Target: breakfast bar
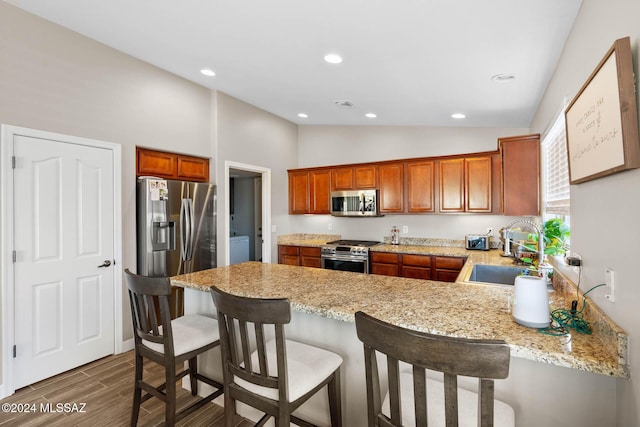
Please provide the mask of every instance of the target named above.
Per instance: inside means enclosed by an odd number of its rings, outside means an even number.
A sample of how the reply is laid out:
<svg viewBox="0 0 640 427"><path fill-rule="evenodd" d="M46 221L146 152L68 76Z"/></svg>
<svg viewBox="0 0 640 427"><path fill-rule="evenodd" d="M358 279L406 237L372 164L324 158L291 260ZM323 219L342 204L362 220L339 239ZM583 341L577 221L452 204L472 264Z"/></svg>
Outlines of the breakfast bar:
<svg viewBox="0 0 640 427"><path fill-rule="evenodd" d="M364 426L366 404L362 347L355 334L354 313L360 310L396 325L430 333L468 338L505 340L511 349L511 368L509 378L496 382L496 397L515 407L517 425L573 425L596 426L609 424L614 416L608 405L614 405L615 377L627 378L629 374L625 362L626 356L615 339L596 328L591 336L575 333L559 336L550 336L515 323L511 318L509 302L513 291L511 287L470 284L460 281L453 283L373 275L254 262L245 263L177 276L171 279L172 285L185 288L185 313L215 314L215 310L208 290L213 286L240 296L268 298L285 297L291 301L292 321L286 330L288 338L327 348L343 356L343 389L346 423L350 426ZM564 293L556 291L551 294L551 305L560 307L567 303ZM303 408L320 417L327 413L323 406L327 402L315 402L321 409ZM216 376L216 355L202 365ZM488 260L477 258L467 260L468 264ZM597 395L587 390L598 390Z"/></svg>

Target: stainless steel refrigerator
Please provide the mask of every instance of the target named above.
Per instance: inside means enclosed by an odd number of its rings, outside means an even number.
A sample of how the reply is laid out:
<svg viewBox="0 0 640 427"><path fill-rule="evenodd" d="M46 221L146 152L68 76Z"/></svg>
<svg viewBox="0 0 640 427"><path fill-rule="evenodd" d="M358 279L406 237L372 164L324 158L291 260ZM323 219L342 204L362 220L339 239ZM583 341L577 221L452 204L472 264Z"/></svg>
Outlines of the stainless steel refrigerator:
<svg viewBox="0 0 640 427"><path fill-rule="evenodd" d="M172 276L216 267L216 187L212 184L170 180L148 177L139 177L137 184L137 273L146 276Z"/></svg>

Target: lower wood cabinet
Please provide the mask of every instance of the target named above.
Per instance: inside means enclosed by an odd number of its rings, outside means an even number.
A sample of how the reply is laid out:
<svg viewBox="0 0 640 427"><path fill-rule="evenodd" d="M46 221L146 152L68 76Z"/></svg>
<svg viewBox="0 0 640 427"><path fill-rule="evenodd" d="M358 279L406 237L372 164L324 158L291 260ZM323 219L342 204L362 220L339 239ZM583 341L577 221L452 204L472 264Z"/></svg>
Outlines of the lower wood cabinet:
<svg viewBox="0 0 640 427"><path fill-rule="evenodd" d="M454 282L459 274L465 262L466 258L460 257L433 256L434 268L432 278L435 280L447 282Z"/></svg>
<svg viewBox="0 0 640 427"><path fill-rule="evenodd" d="M442 281L447 282L454 282L467 259L464 257L459 257L439 256L412 254L400 254L384 252L370 252L371 260L371 273L390 276Z"/></svg>
<svg viewBox="0 0 640 427"><path fill-rule="evenodd" d="M278 245L278 263L281 264L310 267L321 268L321 248L319 247L298 246L288 245Z"/></svg>
<svg viewBox="0 0 640 427"><path fill-rule="evenodd" d="M391 276L399 276L400 267L399 260L399 255L394 253L378 252L370 252L371 262L371 274L375 274Z"/></svg>

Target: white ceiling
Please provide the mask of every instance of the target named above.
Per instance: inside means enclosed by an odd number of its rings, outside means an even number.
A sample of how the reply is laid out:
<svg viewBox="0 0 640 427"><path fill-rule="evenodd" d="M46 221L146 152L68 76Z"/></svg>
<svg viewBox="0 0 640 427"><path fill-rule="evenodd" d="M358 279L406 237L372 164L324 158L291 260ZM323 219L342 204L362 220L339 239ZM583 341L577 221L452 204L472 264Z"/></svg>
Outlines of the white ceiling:
<svg viewBox="0 0 640 427"><path fill-rule="evenodd" d="M298 124L349 125L400 125L528 127L553 72L582 0L218 0L6 0L7 2L204 86L219 90ZM345 60L339 65L328 64L322 58L329 52L339 53ZM516 74L515 82L495 83L490 77L502 73ZM198 71L209 67L216 72L216 77L205 77ZM334 105L336 100L350 100L354 107L348 108ZM456 112L466 113L467 119L456 120L449 117ZM367 112L377 113L376 119L365 118ZM310 116L303 120L296 115L303 111Z"/></svg>

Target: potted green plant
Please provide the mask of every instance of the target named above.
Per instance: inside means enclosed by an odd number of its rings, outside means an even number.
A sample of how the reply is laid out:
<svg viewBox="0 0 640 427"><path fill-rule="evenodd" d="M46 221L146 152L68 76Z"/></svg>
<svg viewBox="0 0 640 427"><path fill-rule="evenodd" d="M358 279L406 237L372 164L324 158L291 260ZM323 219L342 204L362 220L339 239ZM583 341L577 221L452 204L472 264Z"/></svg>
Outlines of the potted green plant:
<svg viewBox="0 0 640 427"><path fill-rule="evenodd" d="M570 230L568 225L560 218L554 218L547 221L543 224L544 242L544 253L547 255L561 255L565 253L567 248L566 246L570 237ZM537 245L538 236L534 234L530 238L536 242Z"/></svg>
<svg viewBox="0 0 640 427"><path fill-rule="evenodd" d="M566 252L568 241L570 237L570 233L569 226L560 218L554 218L547 221L543 224L544 244L544 255L560 255ZM538 233L530 233L528 236L528 240L524 246L532 252L536 252L538 244ZM531 265L535 264L534 259L525 257L520 259L520 261Z"/></svg>

